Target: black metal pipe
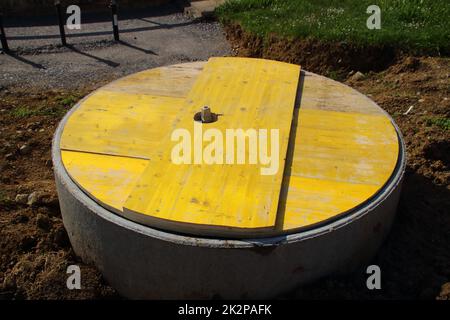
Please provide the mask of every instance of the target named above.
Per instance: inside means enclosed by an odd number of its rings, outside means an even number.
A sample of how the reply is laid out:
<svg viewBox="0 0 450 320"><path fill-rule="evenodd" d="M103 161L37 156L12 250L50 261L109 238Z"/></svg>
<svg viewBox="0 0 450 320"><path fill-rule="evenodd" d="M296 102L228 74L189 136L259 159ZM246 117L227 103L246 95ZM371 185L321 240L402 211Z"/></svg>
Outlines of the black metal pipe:
<svg viewBox="0 0 450 320"><path fill-rule="evenodd" d="M0 13L0 33L1 31L0 38L3 52L8 53L9 51L9 47L7 41L7 40L4 29L3 22L3 15L4 14Z"/></svg>
<svg viewBox="0 0 450 320"><path fill-rule="evenodd" d="M120 40L119 33L118 22L117 5L117 1L115 0L111 0L110 5L112 13L112 17L113 31L115 41L119 41Z"/></svg>
<svg viewBox="0 0 450 320"><path fill-rule="evenodd" d="M55 0L55 5L57 12L59 27L60 34L61 38L61 42L63 46L66 46L67 45L66 40L66 38L64 26L64 20L61 2L59 0Z"/></svg>

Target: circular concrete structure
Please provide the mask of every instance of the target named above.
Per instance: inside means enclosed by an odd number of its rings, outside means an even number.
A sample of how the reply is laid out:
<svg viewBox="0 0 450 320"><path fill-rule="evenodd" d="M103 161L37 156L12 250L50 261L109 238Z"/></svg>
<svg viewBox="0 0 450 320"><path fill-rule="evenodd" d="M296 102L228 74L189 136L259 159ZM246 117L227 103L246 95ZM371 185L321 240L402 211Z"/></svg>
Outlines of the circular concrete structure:
<svg viewBox="0 0 450 320"><path fill-rule="evenodd" d="M75 252L87 263L94 263L113 287L124 297L138 299L245 298L270 298L326 275L349 272L370 261L390 229L396 211L405 164L404 145L399 131L393 120L372 101L347 86L317 75L302 71L296 66L255 59L224 58L155 69L129 76L98 90L79 103L64 117L55 134L52 152L57 187L64 224ZM217 121L203 125L245 128L245 120L265 123L258 128L274 128L274 118L280 127L280 172L260 178L260 167L243 164L245 174L229 169L242 167L222 165L216 169L200 164L198 171L188 164L173 166L163 153L171 147L169 137L174 128L170 123L192 124L195 111L206 105L218 114ZM248 90L232 90L240 99L229 102L233 109L227 109L227 100L222 96L229 84L228 73ZM218 218L211 211L226 208L233 200L247 208L243 213ZM189 179L204 182L190 185L188 179L177 180L176 170L189 170ZM217 181L222 191L209 198L206 190L211 190L210 180ZM161 137L147 140L139 138L148 130ZM159 133L152 130L148 123L169 128ZM261 217L258 205L265 200L267 209ZM236 180L231 199L225 189ZM163 189L156 202L154 188ZM216 178L224 171L230 179ZM203 100L203 95L212 96L217 100ZM252 109L251 101L263 101ZM176 112L166 110L175 104ZM267 106L266 101L273 101L274 107ZM234 108L241 111L235 119ZM168 207L186 209L169 211ZM275 106L280 114L271 113ZM274 196L261 198L266 193ZM247 187L246 180L254 182Z"/></svg>

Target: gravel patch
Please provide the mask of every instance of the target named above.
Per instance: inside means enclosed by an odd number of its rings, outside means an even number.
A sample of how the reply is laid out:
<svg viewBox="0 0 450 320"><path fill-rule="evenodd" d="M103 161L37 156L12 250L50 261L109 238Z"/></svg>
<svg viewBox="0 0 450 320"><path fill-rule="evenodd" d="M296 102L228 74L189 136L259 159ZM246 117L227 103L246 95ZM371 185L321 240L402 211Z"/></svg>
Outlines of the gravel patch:
<svg viewBox="0 0 450 320"><path fill-rule="evenodd" d="M163 12L159 15L149 11L148 16L142 14L137 18L120 19L121 41L116 43L112 38L111 22L107 20L84 23L82 14L82 30L67 30L67 47L61 46L57 26L53 24L38 23L24 27L13 26L5 28L13 54L0 54L0 89L11 87L53 89L57 88L72 89L89 86L97 83L101 84L132 73L160 66L193 61L206 60L210 57L231 55L231 50L220 24L214 21L201 21L193 20L180 13L171 13Z"/></svg>

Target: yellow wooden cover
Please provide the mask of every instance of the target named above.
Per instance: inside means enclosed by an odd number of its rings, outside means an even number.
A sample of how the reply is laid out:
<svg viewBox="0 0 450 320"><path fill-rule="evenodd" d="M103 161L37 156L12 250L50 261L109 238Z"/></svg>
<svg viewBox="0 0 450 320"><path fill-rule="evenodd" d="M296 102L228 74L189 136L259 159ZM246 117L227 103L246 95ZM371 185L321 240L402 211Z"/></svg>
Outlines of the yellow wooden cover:
<svg viewBox="0 0 450 320"><path fill-rule="evenodd" d="M250 228L255 229L273 228L275 223L284 165L300 71L298 66L278 62L250 59L216 58L208 62L187 97L182 111L174 122L167 124L167 139L159 145L159 151L162 156L151 163L142 175L124 205L124 214L134 212L136 217L145 215L152 219L152 224L164 226L170 223L172 227L185 232L191 226L193 231L198 229L200 225L206 225L209 232L215 232L214 228L219 228L221 234L230 230L233 234ZM280 142L280 168L275 175L261 175L260 166L252 164L174 164L171 160L171 151L169 138L171 131L180 128L187 128L194 137L194 115L203 106L210 106L214 112L220 115L218 121L214 123L202 125L204 130L214 128L220 130L225 137L226 129L278 129ZM237 143L234 148L237 155ZM185 224L176 226L179 222Z"/></svg>
<svg viewBox="0 0 450 320"><path fill-rule="evenodd" d="M352 89L329 79L309 74L304 77L300 89L298 85L300 68L293 65L258 59L230 58L215 58L206 63L192 63L149 70L119 80L99 90L84 100L67 121L61 140L62 160L69 174L76 183L95 200L109 209L134 221L165 229L202 235L246 237L287 233L332 219L351 210L374 196L388 180L396 165L399 150L397 134L391 120L372 102ZM241 164L204 164L178 165L171 162L171 149L177 143L170 140L172 131L183 127L193 134L194 114L204 105L210 106L213 112L220 114L216 122L202 125L203 129L216 128L220 130L230 129L280 129L280 163L277 175L261 176L261 165ZM296 95L300 100L300 105L295 106Z"/></svg>

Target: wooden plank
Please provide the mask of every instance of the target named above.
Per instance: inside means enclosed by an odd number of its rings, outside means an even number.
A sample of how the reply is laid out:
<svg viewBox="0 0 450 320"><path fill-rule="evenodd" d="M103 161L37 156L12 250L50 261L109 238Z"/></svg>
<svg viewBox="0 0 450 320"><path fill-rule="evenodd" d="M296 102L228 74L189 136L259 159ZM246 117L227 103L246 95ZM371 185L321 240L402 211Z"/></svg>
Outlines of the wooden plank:
<svg viewBox="0 0 450 320"><path fill-rule="evenodd" d="M291 167L284 212L278 213L283 216L282 227L283 231L297 229L328 220L352 209L366 201L382 188L392 174L397 162L399 151L399 147L397 134L389 118L382 114L326 111L318 109L301 109L299 113L297 132L293 157L293 163Z"/></svg>
<svg viewBox="0 0 450 320"><path fill-rule="evenodd" d="M331 111L380 115L384 116L384 112L376 104L372 102L365 96L361 94L352 88L343 84L328 78L309 73L303 73L303 86L301 104L301 110L312 109L327 111Z"/></svg>
<svg viewBox="0 0 450 320"><path fill-rule="evenodd" d="M396 132L389 119L383 116L355 113L300 109L298 135L295 143L294 162L292 175L300 175L314 178L318 178L355 183L383 185L392 173L398 157L398 141Z"/></svg>
<svg viewBox="0 0 450 320"><path fill-rule="evenodd" d="M299 66L257 59L216 58L209 61L198 78L187 99L182 113L175 122L177 128L185 128L193 135L193 115L204 105L210 106L214 112L222 115L217 122L202 127L219 129L225 137L225 129L278 129L280 134L279 169L275 175L269 176L261 175L260 166L247 164L243 165L214 164L176 165L170 159L171 148L175 143L162 143L159 150L165 155L159 160L152 161L137 183L124 207L124 214L143 223L161 227L169 227L181 232L212 233L224 235L238 234L245 231L247 236L268 229L273 229L275 222L284 164L300 70Z"/></svg>
<svg viewBox="0 0 450 320"><path fill-rule="evenodd" d="M158 148L160 142L167 134L163 124L172 122L181 111L185 99L141 94L99 90L93 95L86 99L76 111L68 120L62 135L60 145L62 150L69 150L147 159L158 156L155 152Z"/></svg>
<svg viewBox="0 0 450 320"><path fill-rule="evenodd" d="M194 64L189 64L175 65L147 70L140 72L113 82L101 89L105 91L122 92L129 94L132 94L158 96L163 96L179 98L185 98L189 93L198 76L201 72L203 68L203 64L196 63Z"/></svg>
<svg viewBox="0 0 450 320"><path fill-rule="evenodd" d="M329 219L337 216L355 207L370 197L377 191L379 187L375 185L356 184L324 179L305 178L300 176L291 176L289 184L289 193L286 202L286 208L283 221L282 230L286 231L312 225L317 223L321 223Z"/></svg>
<svg viewBox="0 0 450 320"><path fill-rule="evenodd" d="M123 204L134 186L139 177L148 165L148 160L144 160L131 158L94 154L81 152L63 151L61 153L63 164L70 176L77 185L94 199L102 205L116 211L122 211Z"/></svg>

